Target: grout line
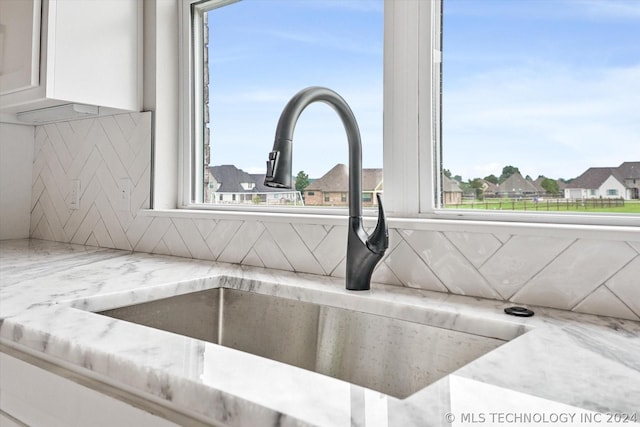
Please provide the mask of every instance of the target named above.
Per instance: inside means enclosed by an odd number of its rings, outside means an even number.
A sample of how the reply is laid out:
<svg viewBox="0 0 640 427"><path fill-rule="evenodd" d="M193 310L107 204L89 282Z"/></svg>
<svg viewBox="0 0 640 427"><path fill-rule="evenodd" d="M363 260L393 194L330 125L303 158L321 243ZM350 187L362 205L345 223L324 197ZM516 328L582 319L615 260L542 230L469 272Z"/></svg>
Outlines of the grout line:
<svg viewBox="0 0 640 427"><path fill-rule="evenodd" d="M604 287L608 290L625 306L633 313L640 318L640 314L636 313L633 309L626 304L623 299L620 298L611 288L607 286L607 282L625 268L632 263L635 259L640 257L640 255L633 257L625 264L616 271L611 274L610 276L603 280L601 284L599 285L591 292L579 301L572 307L569 309L572 311L585 300L594 293L601 287Z"/></svg>
<svg viewBox="0 0 640 427"><path fill-rule="evenodd" d="M502 298L502 296L490 283L480 272L475 266L464 254L446 235L445 231L438 231L441 233L445 240L449 242L449 243L462 258L470 265L472 269L476 271L477 275L481 277L484 281L488 287L497 297Z"/></svg>
<svg viewBox="0 0 640 427"><path fill-rule="evenodd" d="M477 268L478 272L482 275L480 271L481 268L492 259L495 257L498 252L502 249L511 241L514 236L510 235L509 239L506 240L508 241L503 242L492 233L487 233L489 234L500 243L500 246L481 263Z"/></svg>
<svg viewBox="0 0 640 427"><path fill-rule="evenodd" d="M638 250L627 241L623 242L625 243L633 250L640 255L640 254L639 250Z"/></svg>
<svg viewBox="0 0 640 427"><path fill-rule="evenodd" d="M262 264L262 267L266 267L264 261L260 256L257 251L255 251L254 247L256 243L260 240L266 231L266 228L263 224L263 229L262 231L246 253L243 257L240 262L241 265L251 265L249 264L245 264L244 262L245 260L252 251L255 255L259 259Z"/></svg>
<svg viewBox="0 0 640 427"><path fill-rule="evenodd" d="M401 239L406 243L410 250L414 252L414 253L418 258L431 272L438 280L442 286L446 289L449 294L455 294L451 290L447 285L431 267L428 262L424 260L420 254L416 252L412 245L404 238L403 233L399 232ZM409 287L403 281L399 280L403 287ZM429 231L435 233L441 233L438 231ZM401 244L399 242L398 246Z"/></svg>
<svg viewBox="0 0 640 427"><path fill-rule="evenodd" d="M291 271L296 272L296 270L289 259L287 258L286 254L278 243L277 239L275 239L271 232L269 230L267 226L265 224L265 231L269 234L270 240L272 240L274 244L278 249L286 261L290 268L290 270L283 270L286 271ZM272 267L268 267L266 268L270 268Z"/></svg>
<svg viewBox="0 0 640 427"><path fill-rule="evenodd" d="M532 280L538 276L552 264L558 258L564 253L577 243L581 239L577 238L569 244L554 257L529 278L520 288L516 290L509 296L504 301L512 301L513 297L527 287Z"/></svg>
<svg viewBox="0 0 640 427"><path fill-rule="evenodd" d="M310 249L305 240L300 234L296 228L293 223L288 223L291 228L292 228L294 232L302 242L305 248L308 250L312 257L320 267L322 271L323 271L325 275L330 275L331 273L326 271L322 264L315 255L314 251ZM321 240L316 247L317 248L327 237L330 233L333 228L332 226L330 230L325 232L325 236ZM339 261L338 265L341 263ZM336 266L333 270L335 270Z"/></svg>
<svg viewBox="0 0 640 427"><path fill-rule="evenodd" d="M177 235L180 239L188 252L191 259L196 259L193 255L189 247L184 240L184 239L174 221L174 218L170 218L171 223L172 227L175 229ZM164 238L169 230L163 234L162 240L164 241ZM169 251L171 252L171 251L168 246ZM166 241L165 244L166 246Z"/></svg>

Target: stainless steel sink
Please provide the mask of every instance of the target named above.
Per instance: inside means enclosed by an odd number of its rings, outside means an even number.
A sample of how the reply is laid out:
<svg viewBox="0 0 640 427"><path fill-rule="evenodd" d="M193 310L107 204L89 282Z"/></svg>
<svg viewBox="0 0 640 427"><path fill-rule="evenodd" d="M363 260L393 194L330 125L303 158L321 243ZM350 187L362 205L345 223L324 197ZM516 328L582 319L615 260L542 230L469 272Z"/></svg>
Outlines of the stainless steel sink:
<svg viewBox="0 0 640 427"><path fill-rule="evenodd" d="M375 390L399 398L408 396L506 342L505 340L482 336L341 308L226 288L216 288L99 312L100 314L222 345L327 375Z"/></svg>

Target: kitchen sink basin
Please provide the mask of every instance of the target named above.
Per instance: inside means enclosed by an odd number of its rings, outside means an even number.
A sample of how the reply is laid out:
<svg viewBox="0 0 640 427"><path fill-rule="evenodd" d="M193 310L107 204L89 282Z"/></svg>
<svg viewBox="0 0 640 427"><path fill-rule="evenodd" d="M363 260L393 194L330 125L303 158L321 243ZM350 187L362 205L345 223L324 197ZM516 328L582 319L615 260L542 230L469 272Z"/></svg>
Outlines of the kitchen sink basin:
<svg viewBox="0 0 640 427"><path fill-rule="evenodd" d="M97 312L100 314L214 343L337 378L399 398L404 398L410 395L506 342L502 339L452 330L365 312L228 288L215 288Z"/></svg>

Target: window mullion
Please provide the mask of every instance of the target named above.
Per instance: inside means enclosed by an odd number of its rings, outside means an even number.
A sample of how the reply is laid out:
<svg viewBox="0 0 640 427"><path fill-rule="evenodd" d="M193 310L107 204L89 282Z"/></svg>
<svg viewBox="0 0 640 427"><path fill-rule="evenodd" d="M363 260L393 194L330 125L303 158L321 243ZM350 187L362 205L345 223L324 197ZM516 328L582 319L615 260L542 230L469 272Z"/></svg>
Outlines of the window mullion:
<svg viewBox="0 0 640 427"><path fill-rule="evenodd" d="M384 19L385 24L384 67L384 149L385 207L389 213L395 216L415 216L422 211L433 210L435 206L434 187L435 154L434 154L432 65L432 17L437 2L427 2L416 0L399 2L391 0L386 0L385 4Z"/></svg>

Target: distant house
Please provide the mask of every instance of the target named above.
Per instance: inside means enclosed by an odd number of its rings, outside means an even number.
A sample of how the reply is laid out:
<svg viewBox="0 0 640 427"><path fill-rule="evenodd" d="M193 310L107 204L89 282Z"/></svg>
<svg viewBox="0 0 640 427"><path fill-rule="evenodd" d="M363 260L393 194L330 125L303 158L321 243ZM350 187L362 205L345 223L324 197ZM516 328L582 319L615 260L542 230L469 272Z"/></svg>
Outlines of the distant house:
<svg viewBox="0 0 640 427"><path fill-rule="evenodd" d="M543 177L540 177L535 180L531 181L535 188L538 190L539 194L546 194L546 191L543 186L542 188L542 182L547 178Z"/></svg>
<svg viewBox="0 0 640 427"><path fill-rule="evenodd" d="M516 172L499 185L497 189L497 195L501 197L534 197L546 194L544 190L536 186L533 182L522 177L521 173Z"/></svg>
<svg viewBox="0 0 640 427"><path fill-rule="evenodd" d="M618 168L618 174L624 179L624 183L626 190L626 195L623 197L626 199L640 199L640 162L623 162Z"/></svg>
<svg viewBox="0 0 640 427"><path fill-rule="evenodd" d="M347 206L349 198L348 190L349 178L348 167L341 163L336 165L324 175L307 186L304 192L305 205L326 206ZM382 193L383 189L382 168L364 168L362 171L362 202L363 206L372 206L377 205L375 193Z"/></svg>
<svg viewBox="0 0 640 427"><path fill-rule="evenodd" d="M482 180L482 189L484 197L495 197L498 191L498 185L486 180Z"/></svg>
<svg viewBox="0 0 640 427"><path fill-rule="evenodd" d="M617 167L593 167L588 169L582 174L568 184L565 190L565 199L611 198L636 199L640 198L640 162L625 162Z"/></svg>
<svg viewBox="0 0 640 427"><path fill-rule="evenodd" d="M542 183L546 178L542 176L540 176L540 177L533 181L534 186L542 193L539 194L544 194L551 195L542 187ZM554 180L558 186L558 191L559 189L558 195L562 195L566 186L566 185L563 181L559 180ZM553 194L553 195L557 195L557 194Z"/></svg>
<svg viewBox="0 0 640 427"><path fill-rule="evenodd" d="M208 178L205 190L205 203L233 204L302 204L301 196L298 191L293 190L273 188L264 186L265 174L250 174L240 169L233 165L220 165L208 167L207 170Z"/></svg>
<svg viewBox="0 0 640 427"><path fill-rule="evenodd" d="M462 202L463 191L460 187L458 181L447 177L448 176L443 175L442 179L443 195L443 202L445 206L450 205L454 205L461 204Z"/></svg>

